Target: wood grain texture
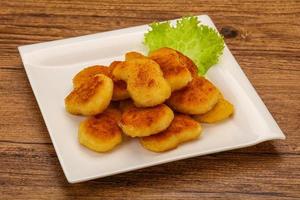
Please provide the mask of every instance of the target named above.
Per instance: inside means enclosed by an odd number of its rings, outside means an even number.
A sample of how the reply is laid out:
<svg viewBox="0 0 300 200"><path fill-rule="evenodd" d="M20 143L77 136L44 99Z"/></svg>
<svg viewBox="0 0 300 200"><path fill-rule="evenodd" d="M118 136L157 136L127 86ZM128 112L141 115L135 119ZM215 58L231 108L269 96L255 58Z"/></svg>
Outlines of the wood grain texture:
<svg viewBox="0 0 300 200"><path fill-rule="evenodd" d="M190 1L158 0L145 1L142 5L139 1L124 1L116 0L94 1L1 0L0 5L0 194L1 199L149 199L300 199L300 57L300 2L296 0L282 0L248 1L233 0L229 1L217 0ZM226 37L227 44L283 131L287 136L287 140L267 142L252 147L206 156L189 159L73 185L67 183L60 166L27 78L17 50L17 46L77 36L175 18L192 14L209 14L218 28Z"/></svg>

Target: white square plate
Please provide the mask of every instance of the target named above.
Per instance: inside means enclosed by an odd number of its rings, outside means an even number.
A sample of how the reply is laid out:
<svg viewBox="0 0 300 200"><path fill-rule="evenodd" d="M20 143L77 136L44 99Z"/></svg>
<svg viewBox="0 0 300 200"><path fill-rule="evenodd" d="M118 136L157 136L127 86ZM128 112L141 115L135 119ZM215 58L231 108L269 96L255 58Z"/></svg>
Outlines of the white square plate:
<svg viewBox="0 0 300 200"><path fill-rule="evenodd" d="M164 153L154 153L142 148L138 141L134 139L124 142L111 152L102 154L93 152L79 144L77 138L77 131L79 123L84 118L71 115L65 111L64 98L72 89L72 77L79 71L87 66L97 64L107 65L114 60L122 60L125 52L132 50L147 53L142 41L144 34L148 29L148 25L129 28L73 38L18 47L19 49L26 72L44 119L60 162L67 179L71 183L79 182L115 174L164 163L186 158L224 151L253 145L267 140L278 139L284 139L285 137L251 84L226 46L223 55L218 64L210 69L207 77L220 88L226 98L235 105L235 115L230 119L214 125L203 125L203 134L200 139L182 145L178 148ZM205 24L215 28L214 24L208 16L202 15L198 18Z"/></svg>

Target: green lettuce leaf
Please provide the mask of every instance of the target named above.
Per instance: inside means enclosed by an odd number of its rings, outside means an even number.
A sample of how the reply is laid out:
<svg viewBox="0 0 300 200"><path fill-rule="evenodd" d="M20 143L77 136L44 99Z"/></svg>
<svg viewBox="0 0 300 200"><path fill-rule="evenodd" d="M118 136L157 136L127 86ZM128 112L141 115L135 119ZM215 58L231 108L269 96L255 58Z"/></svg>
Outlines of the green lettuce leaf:
<svg viewBox="0 0 300 200"><path fill-rule="evenodd" d="M222 53L224 48L224 42L223 38L216 30L205 25L201 24L197 17L191 16L193 17L184 17L177 21L175 27L170 24L170 22L154 23L149 25L151 29L145 34L144 39L144 44L148 47L149 53L150 53L162 47L167 47L175 49L187 56L194 61L198 68L198 74L204 75L210 67L218 62L218 60Z"/></svg>

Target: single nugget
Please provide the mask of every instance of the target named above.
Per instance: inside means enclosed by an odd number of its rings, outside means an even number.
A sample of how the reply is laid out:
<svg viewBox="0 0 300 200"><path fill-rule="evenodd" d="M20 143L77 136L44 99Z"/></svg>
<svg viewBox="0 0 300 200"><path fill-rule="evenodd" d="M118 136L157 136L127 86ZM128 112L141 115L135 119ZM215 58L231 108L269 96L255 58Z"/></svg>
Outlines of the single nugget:
<svg viewBox="0 0 300 200"><path fill-rule="evenodd" d="M214 123L225 119L230 117L233 113L234 112L234 108L232 104L226 100L222 98L221 98L215 106L209 111L208 112L201 115L194 115L193 118L199 122L210 123Z"/></svg>
<svg viewBox="0 0 300 200"><path fill-rule="evenodd" d="M85 68L75 75L74 79L73 77L73 82L74 88L78 88L81 84L85 82L89 79L93 77L98 74L103 74L113 79L114 84L112 100L116 101L125 99L129 98L129 94L126 88L127 88L126 82L119 80L114 80L112 73L113 68L121 61L115 61L111 63L109 67L97 65Z"/></svg>
<svg viewBox="0 0 300 200"><path fill-rule="evenodd" d="M113 71L113 76L117 79L126 81L127 85L127 89L136 106L141 107L149 107L161 104L170 97L171 93L171 89L169 84L164 78L161 70L159 65L154 61L150 59L146 58L139 58L127 61L126 61L116 66Z"/></svg>
<svg viewBox="0 0 300 200"><path fill-rule="evenodd" d="M120 61L115 61L111 63L109 67L110 72L110 76L112 79L114 83L113 93L112 100L115 101L123 100L129 98L130 96L127 89L127 85L125 81L121 80L116 80L112 74L113 69L119 64L123 62Z"/></svg>
<svg viewBox="0 0 300 200"><path fill-rule="evenodd" d="M133 52L127 52L125 55L125 60L127 61L139 58L147 58L142 54L137 52L131 51Z"/></svg>
<svg viewBox="0 0 300 200"><path fill-rule="evenodd" d="M121 116L120 112L116 109L112 108L108 108L102 113L95 116L91 116L82 122L79 127L78 136L80 144L81 144L92 150L99 152L104 152L108 151L112 149L122 141L122 133L120 129L117 124Z"/></svg>
<svg viewBox="0 0 300 200"><path fill-rule="evenodd" d="M85 68L75 75L73 79L73 84L74 88L77 88L84 83L87 82L88 79L92 78L96 75L99 74L103 74L107 76L111 75L109 70L106 66L94 65L96 66L92 66Z"/></svg>
<svg viewBox="0 0 300 200"><path fill-rule="evenodd" d="M198 76L193 78L193 80L184 88L180 90L173 92L171 96L168 101L168 104L174 109L179 112L187 114L202 114L207 112L213 108L219 100L220 94L217 88L209 81L203 77Z"/></svg>
<svg viewBox="0 0 300 200"><path fill-rule="evenodd" d="M81 84L78 88L74 88L72 92L65 98L65 102L66 110L72 114L91 115L95 115L100 113L105 110L108 106L111 100L113 91L113 81L108 77L102 74L98 74L92 78L88 79L85 83Z"/></svg>
<svg viewBox="0 0 300 200"><path fill-rule="evenodd" d="M167 106L163 104L152 107L143 108L139 108L135 106L131 103L126 102L121 104L121 110L123 111L121 119L119 125L125 134L132 137L140 137L152 135L162 131L166 129L171 123L174 117L173 111Z"/></svg>
<svg viewBox="0 0 300 200"><path fill-rule="evenodd" d="M151 151L157 152L161 152L176 148L181 143L196 139L200 136L202 129L199 123L187 115L180 114L176 114L170 126L165 130L157 134L145 137L140 138L140 141L143 146L147 149Z"/></svg>
<svg viewBox="0 0 300 200"><path fill-rule="evenodd" d="M182 88L188 84L192 79L192 76L189 70L186 65L181 58L182 54L181 55L176 51L170 48L161 48L151 53L150 53L149 57L159 64L161 69L163 72L164 76L169 83L171 87L172 91L178 90Z"/></svg>

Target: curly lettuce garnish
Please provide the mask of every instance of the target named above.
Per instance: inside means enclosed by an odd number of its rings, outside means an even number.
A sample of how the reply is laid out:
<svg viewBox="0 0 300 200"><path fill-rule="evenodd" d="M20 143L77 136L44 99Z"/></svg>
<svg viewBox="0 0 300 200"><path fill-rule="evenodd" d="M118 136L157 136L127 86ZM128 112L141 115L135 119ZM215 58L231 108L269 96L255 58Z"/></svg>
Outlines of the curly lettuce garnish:
<svg viewBox="0 0 300 200"><path fill-rule="evenodd" d="M198 74L204 75L208 70L212 66L218 62L219 58L222 54L224 47L224 42L223 38L216 30L205 25L201 24L197 17L191 16L193 17L184 17L176 21L176 26L172 26L169 22L164 22L160 23L156 22L149 25L152 28L144 35L144 44L149 48L149 53L163 47L167 47L175 49L187 56L194 61L198 68Z"/></svg>

